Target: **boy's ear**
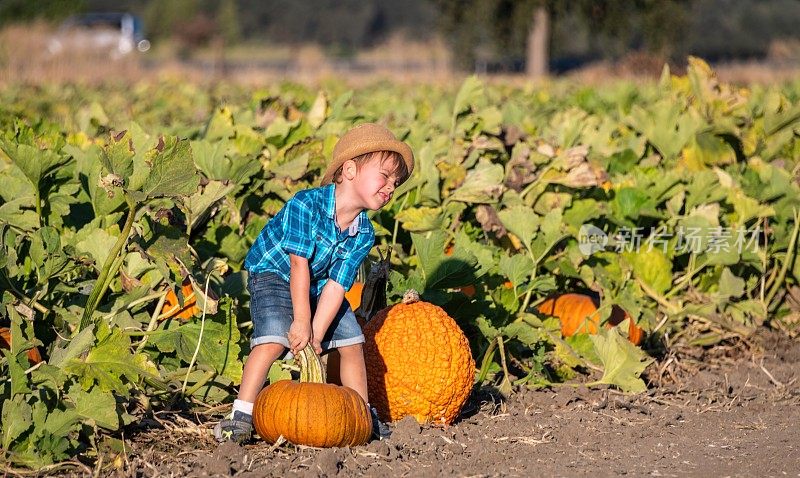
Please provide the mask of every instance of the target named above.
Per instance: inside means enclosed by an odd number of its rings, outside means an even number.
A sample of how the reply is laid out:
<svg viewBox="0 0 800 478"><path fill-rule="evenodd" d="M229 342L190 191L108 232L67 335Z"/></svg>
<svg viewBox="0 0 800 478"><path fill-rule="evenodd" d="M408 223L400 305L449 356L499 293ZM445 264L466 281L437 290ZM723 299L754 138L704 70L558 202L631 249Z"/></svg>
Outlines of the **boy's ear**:
<svg viewBox="0 0 800 478"><path fill-rule="evenodd" d="M342 167L342 175L349 180L351 180L355 178L357 171L357 167L356 162L351 159L346 161L345 161Z"/></svg>

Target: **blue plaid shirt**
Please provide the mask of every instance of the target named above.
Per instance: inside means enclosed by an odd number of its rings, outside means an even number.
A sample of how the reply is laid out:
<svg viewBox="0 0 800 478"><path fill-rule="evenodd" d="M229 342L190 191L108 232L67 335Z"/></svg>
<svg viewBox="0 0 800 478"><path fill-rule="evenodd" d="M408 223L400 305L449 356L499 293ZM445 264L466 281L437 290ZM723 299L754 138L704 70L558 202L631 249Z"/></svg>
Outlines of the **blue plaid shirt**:
<svg viewBox="0 0 800 478"><path fill-rule="evenodd" d="M365 211L360 213L349 228L340 232L335 220L335 184L331 184L321 187L298 191L265 226L247 254L244 265L249 272L254 273L270 271L276 273L288 282L290 277L290 254L308 258L311 280L311 293L318 297L328 279L336 280L347 292L355 280L359 266L366 257L374 242L374 230Z"/></svg>

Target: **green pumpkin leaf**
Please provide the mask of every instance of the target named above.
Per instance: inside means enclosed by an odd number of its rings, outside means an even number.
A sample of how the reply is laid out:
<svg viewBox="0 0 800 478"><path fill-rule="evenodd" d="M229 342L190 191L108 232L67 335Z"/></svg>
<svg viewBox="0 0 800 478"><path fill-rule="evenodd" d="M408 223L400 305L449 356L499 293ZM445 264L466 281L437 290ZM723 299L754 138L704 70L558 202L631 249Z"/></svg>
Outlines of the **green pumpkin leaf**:
<svg viewBox="0 0 800 478"><path fill-rule="evenodd" d="M470 255L474 256L477 261L475 274L477 278L481 277L490 271L496 268L497 264L494 256L493 247L473 240L461 229L456 234L454 245L454 249L458 254L458 258L463 250Z"/></svg>
<svg viewBox="0 0 800 478"><path fill-rule="evenodd" d="M34 207L35 188L20 168L15 167L3 161L0 161L0 198L7 202L14 201L18 201L21 206L30 207Z"/></svg>
<svg viewBox="0 0 800 478"><path fill-rule="evenodd" d="M628 119L628 124L633 128L641 132L665 159L675 158L692 137L704 126L704 121L692 110L682 111L683 106L680 102L670 98L659 101L646 109L638 105L634 106Z"/></svg>
<svg viewBox="0 0 800 478"><path fill-rule="evenodd" d="M540 342L547 341L547 335L541 329L535 328L525 322L519 321L521 322L515 322L506 326L502 329L502 334L506 337L511 339L514 338L518 340L523 344L530 347Z"/></svg>
<svg viewBox="0 0 800 478"><path fill-rule="evenodd" d="M204 137L209 140L222 139L227 139L234 135L234 121L232 111L226 106L215 110L208 122L206 126Z"/></svg>
<svg viewBox="0 0 800 478"><path fill-rule="evenodd" d="M710 132L701 132L696 135L682 151L684 163L688 166L690 170L696 171L711 166L730 164L736 162L736 154L729 144L719 137Z"/></svg>
<svg viewBox="0 0 800 478"><path fill-rule="evenodd" d="M595 365L603 365L598 355L593 342L589 334L583 333L578 333L564 339L564 340L578 356Z"/></svg>
<svg viewBox="0 0 800 478"><path fill-rule="evenodd" d="M61 367L72 359L76 358L90 349L94 343L94 335L92 326L90 326L81 331L65 344L61 343L54 348L50 355L49 364L57 367Z"/></svg>
<svg viewBox="0 0 800 478"><path fill-rule="evenodd" d="M721 297L726 299L733 298L737 298L743 295L745 290L745 281L732 273L728 267L725 267L720 276L718 289L718 293Z"/></svg>
<svg viewBox="0 0 800 478"><path fill-rule="evenodd" d="M75 357L68 360L63 368L78 379L85 391L96 385L104 392L114 391L123 396L128 396L131 388L124 383L138 383L141 377L158 375L156 368L145 355L131 352L131 340L118 329L110 329L105 322L100 321L96 337L97 341L95 346L84 356Z"/></svg>
<svg viewBox="0 0 800 478"><path fill-rule="evenodd" d="M90 392L86 392L77 386L73 386L68 393L68 397L75 407L71 410L81 419L88 420L101 427L110 430L118 430L120 422L116 407L116 400L112 394L106 393L95 387Z"/></svg>
<svg viewBox="0 0 800 478"><path fill-rule="evenodd" d="M232 309L232 300L228 297L220 299L220 309L224 314L224 323L207 316L204 324L198 319L182 325L170 320L168 327L151 336L151 343L157 347L159 351L168 353L175 352L182 361L189 363L200 343L196 360L197 364L208 366L216 370L218 374L229 378L235 383L241 383L242 374L242 364L239 358L240 348L239 343L240 335Z"/></svg>
<svg viewBox="0 0 800 478"><path fill-rule="evenodd" d="M763 205L757 200L747 196L741 189L734 189L728 192L727 202L733 205L736 216L733 224L742 226L754 218L770 217L775 215L775 211L773 207L768 205Z"/></svg>
<svg viewBox="0 0 800 478"><path fill-rule="evenodd" d="M33 425L32 414L32 409L23 395L18 395L10 399L6 399L3 403L2 410L2 449L9 450L13 442L18 438Z"/></svg>
<svg viewBox="0 0 800 478"><path fill-rule="evenodd" d="M425 290L434 289L445 289L462 286L473 282L476 278L476 270L477 260L472 254L465 250L454 250L451 256L443 256L446 235L444 231L439 230L425 233L412 233L412 238L419 260L419 266L423 273L425 281Z"/></svg>
<svg viewBox="0 0 800 478"><path fill-rule="evenodd" d="M213 180L200 187L197 191L186 199L183 203L188 222L193 230L209 216L213 207L222 199L235 189L236 185Z"/></svg>
<svg viewBox="0 0 800 478"><path fill-rule="evenodd" d="M0 224L9 224L25 231L32 231L40 225L39 218L34 210L28 208L33 206L31 199L25 197L5 202L0 206Z"/></svg>
<svg viewBox="0 0 800 478"><path fill-rule="evenodd" d="M287 162L272 166L269 170L278 178L288 178L296 181L306 174L307 170L308 170L309 160L308 154L301 154L301 155Z"/></svg>
<svg viewBox="0 0 800 478"><path fill-rule="evenodd" d="M117 240L117 236L112 235L104 229L91 229L91 232L82 240L74 245L76 252L88 254L94 259L96 268L100 269L106 261L109 253L112 249Z"/></svg>
<svg viewBox="0 0 800 478"><path fill-rule="evenodd" d="M54 436L67 436L76 428L80 421L80 418L74 409L61 410L57 409L47 412L45 421L43 420L42 426L36 426L37 429L48 432Z"/></svg>
<svg viewBox="0 0 800 478"><path fill-rule="evenodd" d="M769 109L765 112L764 125L765 134L770 136L780 131L800 124L800 104L794 104L793 106L777 112Z"/></svg>
<svg viewBox="0 0 800 478"><path fill-rule="evenodd" d="M506 255L501 255L499 263L499 271L517 288L528 281L533 271L534 265L533 260L526 254L515 254L510 256Z"/></svg>
<svg viewBox="0 0 800 478"><path fill-rule="evenodd" d="M506 187L503 186L504 176L504 171L501 165L492 163L487 160L482 158L474 169L468 170L466 178L462 184L452 192L449 199L453 201L459 201L469 203L496 203Z"/></svg>
<svg viewBox="0 0 800 478"><path fill-rule="evenodd" d="M501 330L495 327L484 317L480 317L476 319L476 324L481 333L486 339L491 340L501 335Z"/></svg>
<svg viewBox="0 0 800 478"><path fill-rule="evenodd" d="M395 215L395 219L401 222L403 229L414 232L423 232L437 230L442 227L444 219L441 207L417 207L405 209Z"/></svg>
<svg viewBox="0 0 800 478"><path fill-rule="evenodd" d="M591 220L599 218L607 208L607 203L599 202L593 199L582 199L573 201L570 207L563 212L563 221L567 229L573 236L578 237L581 228Z"/></svg>
<svg viewBox="0 0 800 478"><path fill-rule="evenodd" d="M173 138L168 138L162 151L153 150L152 157L150 158L151 166L149 173L141 189L134 194L134 198L140 201L160 197L173 197L193 194L197 189L200 179L191 156L191 150L187 141L179 141Z"/></svg>
<svg viewBox="0 0 800 478"><path fill-rule="evenodd" d="M229 143L227 139L217 141L200 140L190 141L193 160L197 166L208 179L223 181L232 179L233 162L225 155L229 147Z"/></svg>
<svg viewBox="0 0 800 478"><path fill-rule="evenodd" d="M672 264L669 259L662 250L657 248L649 249L649 247L643 245L638 251L622 253L626 260L631 264L635 276L641 280L659 294L662 294L668 290L672 283Z"/></svg>
<svg viewBox="0 0 800 478"><path fill-rule="evenodd" d="M637 188L632 188L627 187L618 189L610 205L614 216L621 218L626 218L634 220L639 219L640 212L648 206L652 207L651 200L647 193Z"/></svg>
<svg viewBox="0 0 800 478"><path fill-rule="evenodd" d="M530 248L541 221L539 216L529 207L519 205L498 212L498 216L506 229L518 237L526 248Z"/></svg>
<svg viewBox="0 0 800 478"><path fill-rule="evenodd" d="M291 370L283 366L287 364L291 366L292 360L275 360L272 364L268 372L267 380L269 384L272 384L282 380L292 380Z"/></svg>
<svg viewBox="0 0 800 478"><path fill-rule="evenodd" d="M471 106L476 104L483 98L484 90L483 84L479 78L473 75L465 79L460 88L456 96L452 112L452 120L454 125L457 118L462 114L470 111Z"/></svg>
<svg viewBox="0 0 800 478"><path fill-rule="evenodd" d="M598 357L603 364L604 372L602 378L595 383L613 385L619 387L623 392L637 393L645 391L647 386L639 376L653 360L640 349L632 344L618 332L618 329L628 330L628 318L618 326L610 329L603 329L597 334L590 337Z"/></svg>
<svg viewBox="0 0 800 478"><path fill-rule="evenodd" d="M0 148L16 167L20 170L36 191L41 189L43 179L54 173L69 160L68 156L59 154L64 141L58 137L33 138L33 130L20 122L16 125L18 129L15 136L7 137L0 137ZM40 141L46 143L43 147L39 145Z"/></svg>

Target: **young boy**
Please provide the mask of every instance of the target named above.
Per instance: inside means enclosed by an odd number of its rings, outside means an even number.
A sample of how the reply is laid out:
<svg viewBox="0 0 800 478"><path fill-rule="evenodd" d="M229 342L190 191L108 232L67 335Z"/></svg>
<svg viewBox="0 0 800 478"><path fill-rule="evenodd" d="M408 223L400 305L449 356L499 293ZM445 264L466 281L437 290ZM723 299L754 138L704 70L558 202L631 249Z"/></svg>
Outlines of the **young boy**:
<svg viewBox="0 0 800 478"><path fill-rule="evenodd" d="M318 353L336 348L339 354L341 384L357 391L368 405L366 372L362 346L365 338L343 294L353 285L358 268L374 244L374 231L365 210L378 210L389 202L396 187L407 179L414 167L413 153L407 144L398 140L389 130L377 124L367 123L353 128L340 139L334 148L332 161L325 172L320 187L298 192L263 229L246 256L253 328L250 354L245 362L241 387L230 419L223 420L213 429L218 440L246 441L252 435L252 406L264 383L271 364L280 357L289 358L310 343ZM379 420L372 406L373 435L380 440L389 435L389 428Z"/></svg>

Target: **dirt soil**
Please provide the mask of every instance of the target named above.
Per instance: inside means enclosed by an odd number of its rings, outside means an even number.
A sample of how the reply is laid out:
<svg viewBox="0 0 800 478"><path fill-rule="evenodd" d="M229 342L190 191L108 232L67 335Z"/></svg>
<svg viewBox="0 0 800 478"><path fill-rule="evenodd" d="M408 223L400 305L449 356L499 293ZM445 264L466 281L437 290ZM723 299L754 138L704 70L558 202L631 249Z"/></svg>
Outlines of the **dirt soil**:
<svg viewBox="0 0 800 478"><path fill-rule="evenodd" d="M105 472L110 476L240 476L584 476L800 476L800 344L767 332L750 341L668 355L646 371L651 387L649 393L631 396L608 389L562 387L552 390L519 390L505 398L486 387L474 394L456 423L446 428L419 426L411 417L394 424L391 438L354 448L318 449L285 444L276 448L258 440L244 446L230 443L219 445L210 436L215 421L193 422L179 416L161 417L161 427L141 430L132 436L126 435L127 457Z"/></svg>

